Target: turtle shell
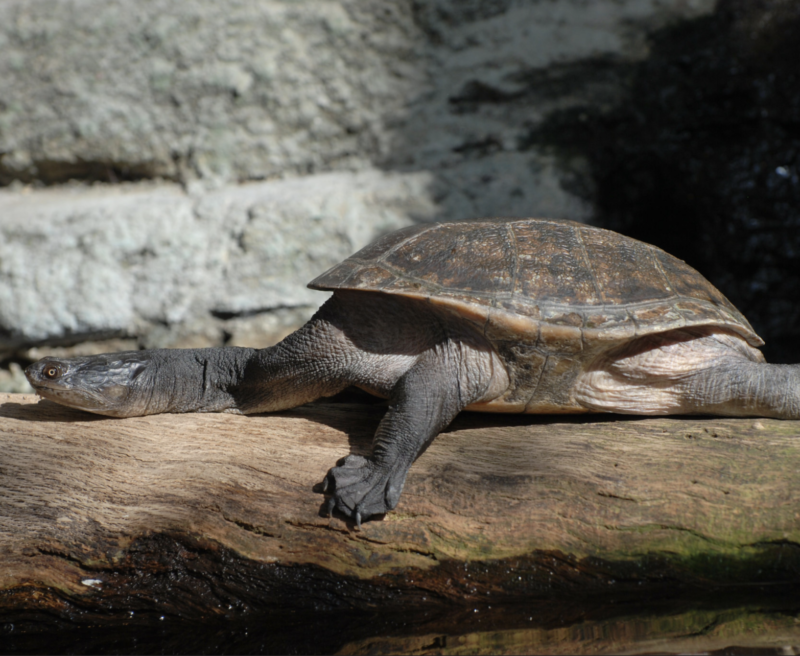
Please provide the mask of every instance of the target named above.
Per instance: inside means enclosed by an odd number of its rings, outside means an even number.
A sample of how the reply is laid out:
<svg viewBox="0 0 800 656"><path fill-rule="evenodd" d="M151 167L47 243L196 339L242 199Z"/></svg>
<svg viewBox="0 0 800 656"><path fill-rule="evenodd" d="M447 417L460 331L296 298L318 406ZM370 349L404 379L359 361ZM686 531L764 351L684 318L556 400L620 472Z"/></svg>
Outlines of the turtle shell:
<svg viewBox="0 0 800 656"><path fill-rule="evenodd" d="M551 340L579 341L584 347L593 340L617 342L648 334L695 326L713 326L736 332L754 347L764 344L741 313L696 270L658 248L611 231L569 221L528 219L520 220L489 220L417 225L385 235L313 280L309 285L311 289L372 291L424 299L446 307L483 326L487 337L503 340L547 331Z"/></svg>

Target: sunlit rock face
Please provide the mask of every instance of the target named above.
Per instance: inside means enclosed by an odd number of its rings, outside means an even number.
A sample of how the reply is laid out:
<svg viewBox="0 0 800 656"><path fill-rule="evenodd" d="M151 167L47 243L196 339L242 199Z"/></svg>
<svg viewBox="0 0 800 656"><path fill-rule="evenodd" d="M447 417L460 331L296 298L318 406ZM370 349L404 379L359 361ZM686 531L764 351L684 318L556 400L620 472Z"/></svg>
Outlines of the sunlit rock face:
<svg viewBox="0 0 800 656"><path fill-rule="evenodd" d="M307 289L305 283L382 234L410 224L412 217L428 217L436 211L427 194L430 178L423 173L395 174L373 170L349 174L337 172L188 193L177 184L97 186L82 189L54 187L27 193L0 194L0 351L44 344L72 344L87 340L136 337L140 345L150 347L237 345L267 346L306 321L326 295Z"/></svg>
<svg viewBox="0 0 800 656"><path fill-rule="evenodd" d="M693 0L673 4L650 0L471 1L321 0L240 3L97 0L38 2L7 0L0 4L0 187L0 354L34 345L71 344L87 339L126 338L148 346L235 344L263 345L308 316L325 296L305 290L304 283L384 231L419 221L463 219L485 216L552 216L582 220L592 218L592 205L572 187L557 158L546 149L519 146L528 130L555 111L576 105L605 106L621 97L621 80L606 71L609 62L636 62L646 58L648 33L665 25L696 18L713 11L714 0ZM578 66L580 80L562 80L561 70Z"/></svg>
<svg viewBox="0 0 800 656"><path fill-rule="evenodd" d="M569 157L585 158L590 176L580 192L592 203L596 223L660 245L706 274L746 315L767 343L764 353L776 362L800 362L800 101L800 4L779 0L756 3L738 0L722 2L715 14L669 27L651 34L651 53L644 61L628 66L610 66L616 75L627 78L625 95L611 109L587 105L552 114L543 125L533 127L525 143L535 149L549 143L569 166Z"/></svg>
<svg viewBox="0 0 800 656"><path fill-rule="evenodd" d="M303 283L378 234L414 222L496 216L551 216L599 223L659 244L705 272L747 315L766 340L769 358L799 361L797 254L798 134L797 5L791 2L612 0L469 0L355 0L243 3L82 0L79 12L71 0L42 3L8 0L0 4L0 76L4 81L0 116L0 357L35 344L70 344L102 337L124 337L143 345L264 344L309 316L322 296L305 290Z"/></svg>

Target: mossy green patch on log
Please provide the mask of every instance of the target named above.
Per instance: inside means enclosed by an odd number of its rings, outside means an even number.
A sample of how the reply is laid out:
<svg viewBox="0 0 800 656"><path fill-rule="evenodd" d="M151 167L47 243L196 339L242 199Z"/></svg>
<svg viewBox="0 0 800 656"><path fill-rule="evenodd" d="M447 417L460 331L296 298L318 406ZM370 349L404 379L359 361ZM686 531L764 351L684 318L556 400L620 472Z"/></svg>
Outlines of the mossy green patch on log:
<svg viewBox="0 0 800 656"><path fill-rule="evenodd" d="M95 417L20 395L0 396L0 565L0 608L50 607L58 613L78 608L121 614L127 605L214 615L223 607L369 607L477 600L542 598L558 593L601 595L610 590L645 591L674 586L702 589L717 586L800 582L800 488L794 483L800 468L800 422L759 419L583 417L579 418L462 414L413 465L397 510L358 529L345 518L322 516L323 497L314 489L330 466L349 453L367 453L382 407L320 403L273 415L165 415L125 419Z"/></svg>

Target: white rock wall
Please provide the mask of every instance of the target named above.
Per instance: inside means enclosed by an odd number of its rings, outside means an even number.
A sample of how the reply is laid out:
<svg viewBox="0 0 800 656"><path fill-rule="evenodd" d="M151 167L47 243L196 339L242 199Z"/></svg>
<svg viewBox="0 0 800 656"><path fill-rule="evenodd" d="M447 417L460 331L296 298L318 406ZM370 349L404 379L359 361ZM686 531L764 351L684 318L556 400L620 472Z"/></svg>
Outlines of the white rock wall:
<svg viewBox="0 0 800 656"><path fill-rule="evenodd" d="M178 180L204 179L251 180L292 173L307 174L318 170L363 168L380 155L386 141L385 119L403 108L423 77L407 3L312 0L275 1L155 0L4 0L0 5L0 76L5 90L0 111L0 170L6 179L59 181L72 177L165 177Z"/></svg>
<svg viewBox="0 0 800 656"><path fill-rule="evenodd" d="M0 356L37 344L68 343L111 336L135 337L143 346L265 342L309 315L323 297L304 288L308 280L382 232L419 220L545 215L585 220L593 209L575 189L583 164L525 145L525 135L552 111L580 104L614 105L624 82L616 69L647 55L647 35L651 29L711 12L714 0L258 0L219 2L212 0L3 0L0 4L0 274Z"/></svg>
<svg viewBox="0 0 800 656"><path fill-rule="evenodd" d="M354 174L332 173L282 181L233 186L187 194L177 185L107 187L85 190L51 189L30 193L0 193L0 209L4 237L0 245L0 325L7 327L2 338L7 348L72 336L100 337L137 334L152 345L168 345L198 336L209 345L222 342L222 330L234 334L239 324L226 322L281 310L297 310L303 318L326 297L305 287L308 280L384 233L409 224L412 216L423 220L436 214L427 192L428 174L398 174L369 171ZM172 338L162 328L174 327Z"/></svg>

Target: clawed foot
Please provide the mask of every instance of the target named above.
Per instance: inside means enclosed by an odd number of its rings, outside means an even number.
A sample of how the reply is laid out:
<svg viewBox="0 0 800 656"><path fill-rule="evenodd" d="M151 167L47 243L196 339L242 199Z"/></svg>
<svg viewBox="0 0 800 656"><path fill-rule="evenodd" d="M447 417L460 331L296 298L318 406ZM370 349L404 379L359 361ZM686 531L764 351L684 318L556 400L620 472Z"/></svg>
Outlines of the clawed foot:
<svg viewBox="0 0 800 656"><path fill-rule="evenodd" d="M386 513L397 505L405 477L394 475L392 471L380 467L371 460L357 455L351 455L339 461L336 467L330 469L321 485L323 494L329 495L327 503L327 513L329 517L335 508L355 520L357 526L361 527L361 522L374 515Z"/></svg>

